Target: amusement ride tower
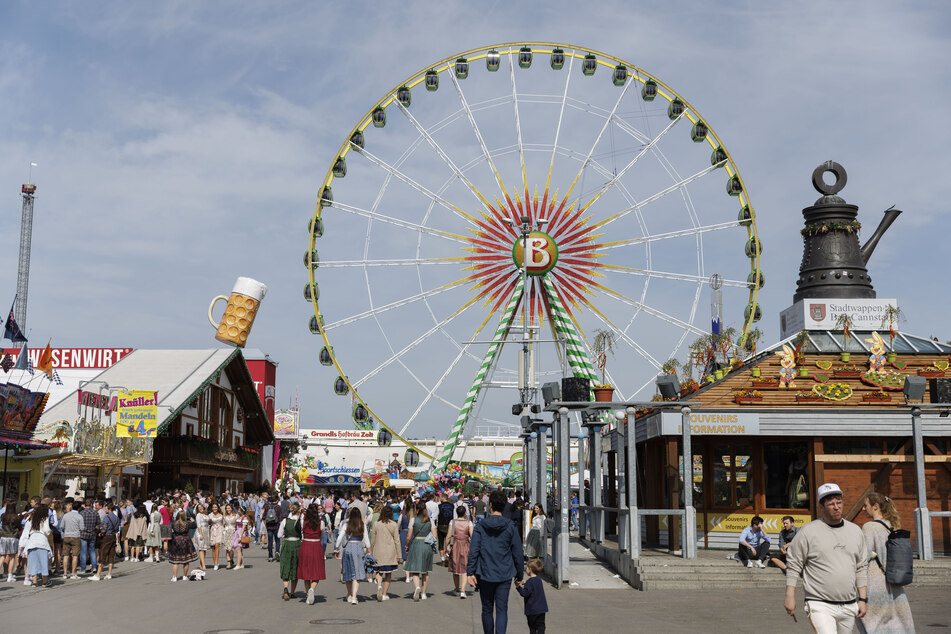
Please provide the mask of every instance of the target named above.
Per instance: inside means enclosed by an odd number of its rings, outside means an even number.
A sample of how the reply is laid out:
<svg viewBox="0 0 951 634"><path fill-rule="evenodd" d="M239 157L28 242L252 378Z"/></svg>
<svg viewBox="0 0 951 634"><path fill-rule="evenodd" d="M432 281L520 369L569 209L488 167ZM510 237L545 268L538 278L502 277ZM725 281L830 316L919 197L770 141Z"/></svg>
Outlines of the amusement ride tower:
<svg viewBox="0 0 951 634"><path fill-rule="evenodd" d="M23 332L26 333L26 322L31 250L33 216L36 185L31 183L25 183L21 185L22 205L22 212L18 267L16 303L14 311L15 320ZM21 347L21 343L16 346Z"/></svg>

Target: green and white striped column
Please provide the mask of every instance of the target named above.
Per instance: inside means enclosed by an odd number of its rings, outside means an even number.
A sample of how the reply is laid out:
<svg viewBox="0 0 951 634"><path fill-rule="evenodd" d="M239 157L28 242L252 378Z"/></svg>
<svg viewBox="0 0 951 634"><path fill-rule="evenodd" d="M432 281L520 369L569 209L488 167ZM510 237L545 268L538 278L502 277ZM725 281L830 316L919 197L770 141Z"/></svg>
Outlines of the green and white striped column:
<svg viewBox="0 0 951 634"><path fill-rule="evenodd" d="M592 364L570 317L552 281L546 276L541 279L548 298L554 329L558 336L564 337L566 344L566 353L570 368L576 377L589 378L592 382L597 383L599 378L597 372Z"/></svg>
<svg viewBox="0 0 951 634"><path fill-rule="evenodd" d="M465 401L445 445L434 459L431 474L439 473L444 469L451 459L455 449L464 430L466 423L492 364L507 335L524 288L524 278L519 277L512 294L504 310L491 343L468 393Z"/></svg>

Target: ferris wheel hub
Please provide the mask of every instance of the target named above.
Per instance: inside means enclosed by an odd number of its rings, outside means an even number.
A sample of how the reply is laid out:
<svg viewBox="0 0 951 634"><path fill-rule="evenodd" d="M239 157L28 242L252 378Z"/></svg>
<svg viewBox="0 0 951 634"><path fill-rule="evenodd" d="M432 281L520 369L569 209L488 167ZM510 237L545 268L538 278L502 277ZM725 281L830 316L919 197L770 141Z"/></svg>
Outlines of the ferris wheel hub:
<svg viewBox="0 0 951 634"><path fill-rule="evenodd" d="M521 270L526 262L523 242L527 242L528 252L528 265L527 274L535 276L543 275L553 269L558 259L558 247L554 239L547 233L540 231L534 231L529 233L525 241L520 237L514 242L512 250L512 257L517 269Z"/></svg>

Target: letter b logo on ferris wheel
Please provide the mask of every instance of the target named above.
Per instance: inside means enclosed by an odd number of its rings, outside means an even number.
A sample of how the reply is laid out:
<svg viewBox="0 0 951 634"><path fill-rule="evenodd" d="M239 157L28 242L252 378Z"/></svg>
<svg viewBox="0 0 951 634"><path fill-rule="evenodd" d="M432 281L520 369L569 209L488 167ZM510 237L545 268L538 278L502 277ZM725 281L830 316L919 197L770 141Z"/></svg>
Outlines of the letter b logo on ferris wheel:
<svg viewBox="0 0 951 634"><path fill-rule="evenodd" d="M527 238L528 258L528 266L527 271L529 275L542 275L553 269L558 259L558 249L554 240L547 233L536 231L530 233ZM512 253L513 261L520 270L525 263L525 258L522 239L518 239L513 246Z"/></svg>

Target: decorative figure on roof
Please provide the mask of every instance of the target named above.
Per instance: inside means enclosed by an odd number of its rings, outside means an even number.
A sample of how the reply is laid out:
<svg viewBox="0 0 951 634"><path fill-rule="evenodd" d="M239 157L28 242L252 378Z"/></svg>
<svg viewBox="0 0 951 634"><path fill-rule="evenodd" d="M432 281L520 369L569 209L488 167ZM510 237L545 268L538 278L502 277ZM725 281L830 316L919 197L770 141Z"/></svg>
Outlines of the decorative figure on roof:
<svg viewBox="0 0 951 634"><path fill-rule="evenodd" d="M871 371L882 372L885 361L885 344L881 336L876 332L871 332L871 338L865 339L866 343L870 343L870 350L871 354L869 358L869 367Z"/></svg>
<svg viewBox="0 0 951 634"><path fill-rule="evenodd" d="M780 358L781 366L779 377L779 384L785 388L791 388L795 387L794 379L796 371L795 368L795 351L787 344L783 344L783 350L776 353Z"/></svg>

